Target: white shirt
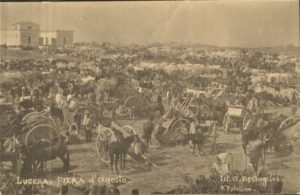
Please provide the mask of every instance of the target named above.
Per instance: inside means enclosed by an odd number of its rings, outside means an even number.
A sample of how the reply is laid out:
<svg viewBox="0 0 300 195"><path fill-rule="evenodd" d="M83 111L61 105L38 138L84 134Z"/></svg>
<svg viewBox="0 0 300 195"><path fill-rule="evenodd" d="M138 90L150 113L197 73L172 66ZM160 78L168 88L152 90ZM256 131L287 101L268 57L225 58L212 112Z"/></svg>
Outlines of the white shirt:
<svg viewBox="0 0 300 195"><path fill-rule="evenodd" d="M56 94L56 98L55 98L57 102L61 101L62 99L62 94L58 93Z"/></svg>
<svg viewBox="0 0 300 195"><path fill-rule="evenodd" d="M190 128L190 132L188 133L192 134L195 134L196 132L196 123L194 122L192 122Z"/></svg>

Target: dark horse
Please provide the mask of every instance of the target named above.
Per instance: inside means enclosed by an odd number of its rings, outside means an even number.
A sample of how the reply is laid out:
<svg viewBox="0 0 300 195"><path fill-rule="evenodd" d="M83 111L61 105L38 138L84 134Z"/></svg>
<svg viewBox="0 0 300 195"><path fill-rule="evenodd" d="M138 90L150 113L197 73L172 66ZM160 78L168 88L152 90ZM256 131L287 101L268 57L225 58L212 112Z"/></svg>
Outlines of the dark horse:
<svg viewBox="0 0 300 195"><path fill-rule="evenodd" d="M120 160L120 169L124 169L125 167L125 159L129 149L132 143L137 139L137 135L132 135L122 139L117 142L113 142L108 145L108 149L110 157L110 163L112 172L113 172L113 168L114 164L118 175L119 171L117 165L119 158Z"/></svg>
<svg viewBox="0 0 300 195"><path fill-rule="evenodd" d="M185 145L189 143L192 154L196 153L195 152L195 150L196 144L198 149L199 155L203 152L203 149L204 137L202 133L202 129L200 127L196 127L196 133L194 134L185 134L182 140L182 145Z"/></svg>
<svg viewBox="0 0 300 195"><path fill-rule="evenodd" d="M45 143L41 142L37 144L36 144L30 148L27 149L27 148L23 150L24 154L25 154L24 163L24 169L25 169L23 173L36 175L36 170L39 164L41 168L44 172L45 164L47 161L56 159L57 157L60 158L63 163L63 172L66 173L69 171L70 165L70 156L69 151L66 144L64 142L58 143L58 144L54 146L48 145L48 143ZM25 172L27 171L31 171L31 173Z"/></svg>

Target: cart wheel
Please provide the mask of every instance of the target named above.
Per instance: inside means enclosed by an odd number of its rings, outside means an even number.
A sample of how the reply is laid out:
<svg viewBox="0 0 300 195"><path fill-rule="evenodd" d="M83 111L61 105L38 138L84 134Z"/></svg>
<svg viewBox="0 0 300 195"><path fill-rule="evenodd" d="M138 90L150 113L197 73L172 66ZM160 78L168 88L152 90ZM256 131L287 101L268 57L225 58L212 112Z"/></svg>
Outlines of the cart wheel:
<svg viewBox="0 0 300 195"><path fill-rule="evenodd" d="M98 134L96 138L96 149L99 157L103 162L108 163L109 163L109 157L108 150L109 142L110 144L113 139L114 141L114 135L110 128L109 128L102 126L98 127Z"/></svg>
<svg viewBox="0 0 300 195"><path fill-rule="evenodd" d="M190 125L191 122L186 118L179 118L177 119L176 119L172 122L167 130L167 131L164 132L164 136L166 135L168 137L169 141L175 141L182 139L184 136L185 135L189 133L189 129Z"/></svg>
<svg viewBox="0 0 300 195"><path fill-rule="evenodd" d="M52 126L48 125L39 125L29 130L25 137L25 146L27 147L31 147L37 144L42 143L48 145L54 146L58 146L61 142L61 136L58 131L55 130Z"/></svg>

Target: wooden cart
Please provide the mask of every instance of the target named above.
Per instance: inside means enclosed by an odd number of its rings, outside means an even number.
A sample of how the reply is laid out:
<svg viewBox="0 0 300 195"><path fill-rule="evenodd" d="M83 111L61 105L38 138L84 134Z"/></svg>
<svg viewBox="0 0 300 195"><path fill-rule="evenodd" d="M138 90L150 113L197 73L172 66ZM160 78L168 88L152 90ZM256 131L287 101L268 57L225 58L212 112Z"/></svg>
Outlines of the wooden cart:
<svg viewBox="0 0 300 195"><path fill-rule="evenodd" d="M251 115L249 111L246 110L243 106L231 105L232 106L228 106L228 109L223 119L223 124L224 130L226 133L233 128L237 128L241 130L245 128L246 128L247 122L251 119Z"/></svg>

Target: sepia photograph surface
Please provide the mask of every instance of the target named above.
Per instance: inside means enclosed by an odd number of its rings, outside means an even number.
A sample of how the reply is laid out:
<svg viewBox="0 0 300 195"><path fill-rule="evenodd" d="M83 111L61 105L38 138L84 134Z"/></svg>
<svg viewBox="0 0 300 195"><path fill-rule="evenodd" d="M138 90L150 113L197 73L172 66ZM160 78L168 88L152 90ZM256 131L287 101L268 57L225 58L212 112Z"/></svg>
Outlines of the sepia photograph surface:
<svg viewBox="0 0 300 195"><path fill-rule="evenodd" d="M191 194L300 194L300 17L298 0L228 0L200 1L137 1L53 2L0 2L0 195L38 194L43 195L110 195Z"/></svg>

